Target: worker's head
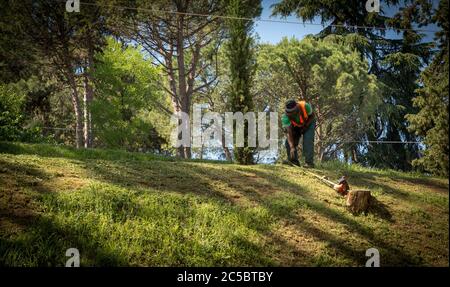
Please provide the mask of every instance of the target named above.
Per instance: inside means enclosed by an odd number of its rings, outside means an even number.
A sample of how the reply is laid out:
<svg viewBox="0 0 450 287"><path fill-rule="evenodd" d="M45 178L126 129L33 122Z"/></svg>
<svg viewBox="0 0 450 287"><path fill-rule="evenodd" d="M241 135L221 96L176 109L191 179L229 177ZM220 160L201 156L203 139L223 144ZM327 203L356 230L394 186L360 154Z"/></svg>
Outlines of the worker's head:
<svg viewBox="0 0 450 287"><path fill-rule="evenodd" d="M287 101L285 105L285 112L288 117L290 117L294 116L300 112L298 111L300 111L296 101L292 99L291 99Z"/></svg>

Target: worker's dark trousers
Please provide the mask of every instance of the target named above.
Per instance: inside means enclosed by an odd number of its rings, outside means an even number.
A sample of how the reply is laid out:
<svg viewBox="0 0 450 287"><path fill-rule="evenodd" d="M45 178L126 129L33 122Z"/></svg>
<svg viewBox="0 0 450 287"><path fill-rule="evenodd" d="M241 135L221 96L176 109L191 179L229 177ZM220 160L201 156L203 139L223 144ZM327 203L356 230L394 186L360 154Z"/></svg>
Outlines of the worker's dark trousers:
<svg viewBox="0 0 450 287"><path fill-rule="evenodd" d="M305 159L305 163L312 165L314 164L314 137L316 120L315 119L311 121L309 126L303 134L303 154ZM301 128L294 127L293 133L294 139L294 146L297 147L299 143L300 138L302 135ZM290 154L290 148L288 142L286 138L285 145L287 151L288 159ZM295 157L294 162L298 162L298 154L296 149L295 153Z"/></svg>

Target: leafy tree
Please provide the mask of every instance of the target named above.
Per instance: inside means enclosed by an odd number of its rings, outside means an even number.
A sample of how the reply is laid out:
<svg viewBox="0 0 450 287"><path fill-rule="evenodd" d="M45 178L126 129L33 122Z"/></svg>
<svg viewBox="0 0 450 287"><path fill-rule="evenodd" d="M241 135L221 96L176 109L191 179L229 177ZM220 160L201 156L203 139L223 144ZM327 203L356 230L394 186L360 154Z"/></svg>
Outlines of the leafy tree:
<svg viewBox="0 0 450 287"><path fill-rule="evenodd" d="M417 81L420 71L429 60L431 44L422 42L423 35L416 31L414 23L420 25L426 25L431 11L431 1L427 0L400 1L396 0L383 1L383 6L399 10L392 16L387 16L382 9L379 13L369 13L365 8L366 1L352 0L320 0L316 1L298 0L283 0L273 6L275 14L286 16L294 14L305 21L310 21L319 16L326 27L317 36L322 38L332 34L346 35L357 34L351 38L344 38L345 41L350 41L370 63L369 72L376 75L383 84L382 94L384 99L376 112L376 117L372 124L373 128L361 136L360 140L395 141L417 141L417 137L407 129L407 125L404 119L405 114L416 112L411 100L416 95ZM352 144L346 149L352 149L364 163L372 166L387 167L401 169L411 169L411 160L419 155L419 144L404 144L400 147L386 144L380 145L374 145L363 143L358 145ZM386 34L386 27L396 29L400 37L388 38Z"/></svg>
<svg viewBox="0 0 450 287"><path fill-rule="evenodd" d="M442 32L437 33L437 38L440 49L430 66L425 69L421 74L420 81L422 85L417 91L419 95L413 99L414 106L420 109L418 113L405 116L410 123L409 129L418 135L424 137L424 142L426 146L423 158L414 160L413 164L427 171L444 176L449 176L449 141L448 136L449 130L448 126L449 114L448 110L449 106L449 58L448 34L449 30L448 21L448 0L440 1L437 13L433 16L433 21L443 28Z"/></svg>
<svg viewBox="0 0 450 287"><path fill-rule="evenodd" d="M155 64L161 66L164 76L160 78L160 85L171 99L173 111L178 112L183 112L190 115L191 111L192 101L194 94L203 90L213 83L216 79L210 79L206 82L199 85L198 79L201 73L211 65L211 61L201 60L202 51L222 33L220 19L213 17L201 17L191 14L213 15L219 13L224 5L225 1L219 0L208 1L204 0L195 1L185 0L132 1L128 0L116 0L112 3L141 9L125 13L123 19L113 24L115 32L123 38L140 44ZM182 146L177 151L177 155L184 158L191 158L191 148ZM150 12L150 10L169 11L164 13Z"/></svg>
<svg viewBox="0 0 450 287"><path fill-rule="evenodd" d="M21 139L20 133L21 134L23 119L24 118L22 112L25 98L24 94L18 93L16 89L11 85L4 84L0 86L0 140L17 141Z"/></svg>
<svg viewBox="0 0 450 287"><path fill-rule="evenodd" d="M22 80L16 83L4 84L0 85L0 140L32 142L42 142L50 140L47 131L38 123L36 123L37 117L42 117L41 122L44 123L49 120L48 115L49 101L48 103L50 89L37 83L35 77L27 81Z"/></svg>
<svg viewBox="0 0 450 287"><path fill-rule="evenodd" d="M0 4L0 83L16 82L23 78L29 77L32 71L35 66L33 65L36 61L36 52L32 41L23 37L17 37L17 35L22 35L26 32L23 30L27 28L22 25L18 25L18 23L23 23L26 19L20 6L14 3L18 1L1 1Z"/></svg>
<svg viewBox="0 0 450 287"><path fill-rule="evenodd" d="M277 110L282 114L284 102L289 98L302 99L312 103L317 122L316 127L317 144L316 151L320 160L328 158L336 158L347 142L357 140L367 129L374 116L374 112L381 102L379 95L380 86L375 76L368 73L368 63L360 57L359 53L348 45L337 44L335 37L317 40L312 37L307 37L301 41L284 38L278 45L264 45L258 55L259 68L257 74L257 81L268 96L259 98L267 101L266 105L276 105ZM277 89L270 86L277 82Z"/></svg>
<svg viewBox="0 0 450 287"><path fill-rule="evenodd" d="M64 84L64 88L70 90L71 96L70 100L73 108L73 116L75 124L75 142L77 147L82 147L84 141L86 147L90 146L89 121L89 101L93 97L88 70L92 63L92 57L95 51L101 49L103 36L105 32L104 25L104 20L95 0L87 0L90 9L84 9L79 13L66 13L65 1L37 0L26 0L22 1L7 1L8 16L15 20L5 26L9 34L16 30L19 39L18 50L13 52L9 59L20 58L20 53L25 52L26 64L33 64L26 68L26 76L34 75L45 80L57 77L59 82ZM80 88L82 79L84 83L84 89ZM24 50L26 46L30 47L29 51ZM19 67L16 73L22 74ZM17 12L17 16L12 16L13 12ZM3 42L1 46L8 46ZM12 43L18 42L15 39Z"/></svg>
<svg viewBox="0 0 450 287"><path fill-rule="evenodd" d="M170 124L168 114L162 114L155 103L163 101L163 94L158 87L157 82L162 70L152 66L151 62L145 60L140 52L140 47L134 48L130 46L125 46L111 38L107 38L107 46L103 52L97 55L98 62L94 68L95 87L97 91L97 95L92 104L93 121L96 132L97 145L118 148L125 148L129 150L161 150L161 146L168 141Z"/></svg>

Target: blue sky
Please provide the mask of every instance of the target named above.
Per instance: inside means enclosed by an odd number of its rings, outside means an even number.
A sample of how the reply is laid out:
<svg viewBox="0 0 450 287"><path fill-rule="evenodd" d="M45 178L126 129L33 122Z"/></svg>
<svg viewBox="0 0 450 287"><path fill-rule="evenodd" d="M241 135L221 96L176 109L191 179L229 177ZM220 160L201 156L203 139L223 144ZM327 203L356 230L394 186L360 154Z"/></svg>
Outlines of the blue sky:
<svg viewBox="0 0 450 287"><path fill-rule="evenodd" d="M300 24L267 22L255 21L255 31L258 35L261 42L266 43L268 42L274 44L280 41L284 37L294 37L301 39L309 34L318 34L323 28L321 25L308 25L309 21L302 25L302 20L292 16L286 18L276 17L271 17L272 12L270 6L275 3L280 2L277 0L262 0L263 10L260 19L282 20L296 22ZM383 0L380 1L381 8L387 15L391 15L397 10L391 7L390 8L383 6ZM426 35L425 41L432 41L434 36L433 32L427 32ZM426 27L422 27L422 29L433 30L439 29L433 25ZM396 38L396 32L390 31L387 35L392 38ZM321 23L319 16L312 23L319 24ZM436 6L439 1L433 1Z"/></svg>
<svg viewBox="0 0 450 287"><path fill-rule="evenodd" d="M284 36L289 38L293 36L300 39L309 34L316 34L320 32L324 27L317 25L306 25L300 24L282 23L260 22L256 21L255 24L255 31L260 38L261 42L267 42L275 44L280 41ZM275 3L280 1L272 0L262 0L263 10L260 18L262 19L283 20L297 22L303 22L294 16L286 17L288 18L275 17L271 17L272 12L270 6ZM320 18L313 22L320 24Z"/></svg>

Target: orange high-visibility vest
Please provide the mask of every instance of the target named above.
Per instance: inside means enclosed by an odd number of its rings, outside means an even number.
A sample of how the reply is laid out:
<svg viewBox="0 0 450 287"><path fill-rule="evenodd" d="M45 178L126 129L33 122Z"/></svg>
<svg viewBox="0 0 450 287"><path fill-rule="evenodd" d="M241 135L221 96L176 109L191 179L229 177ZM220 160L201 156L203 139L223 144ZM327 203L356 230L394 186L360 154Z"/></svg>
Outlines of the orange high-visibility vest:
<svg viewBox="0 0 450 287"><path fill-rule="evenodd" d="M300 113L299 118L300 124L299 124L294 120L290 120L291 124L296 127L302 127L307 120L308 119L308 115L305 106L306 102L304 101L299 101L297 104L298 108L299 106Z"/></svg>

